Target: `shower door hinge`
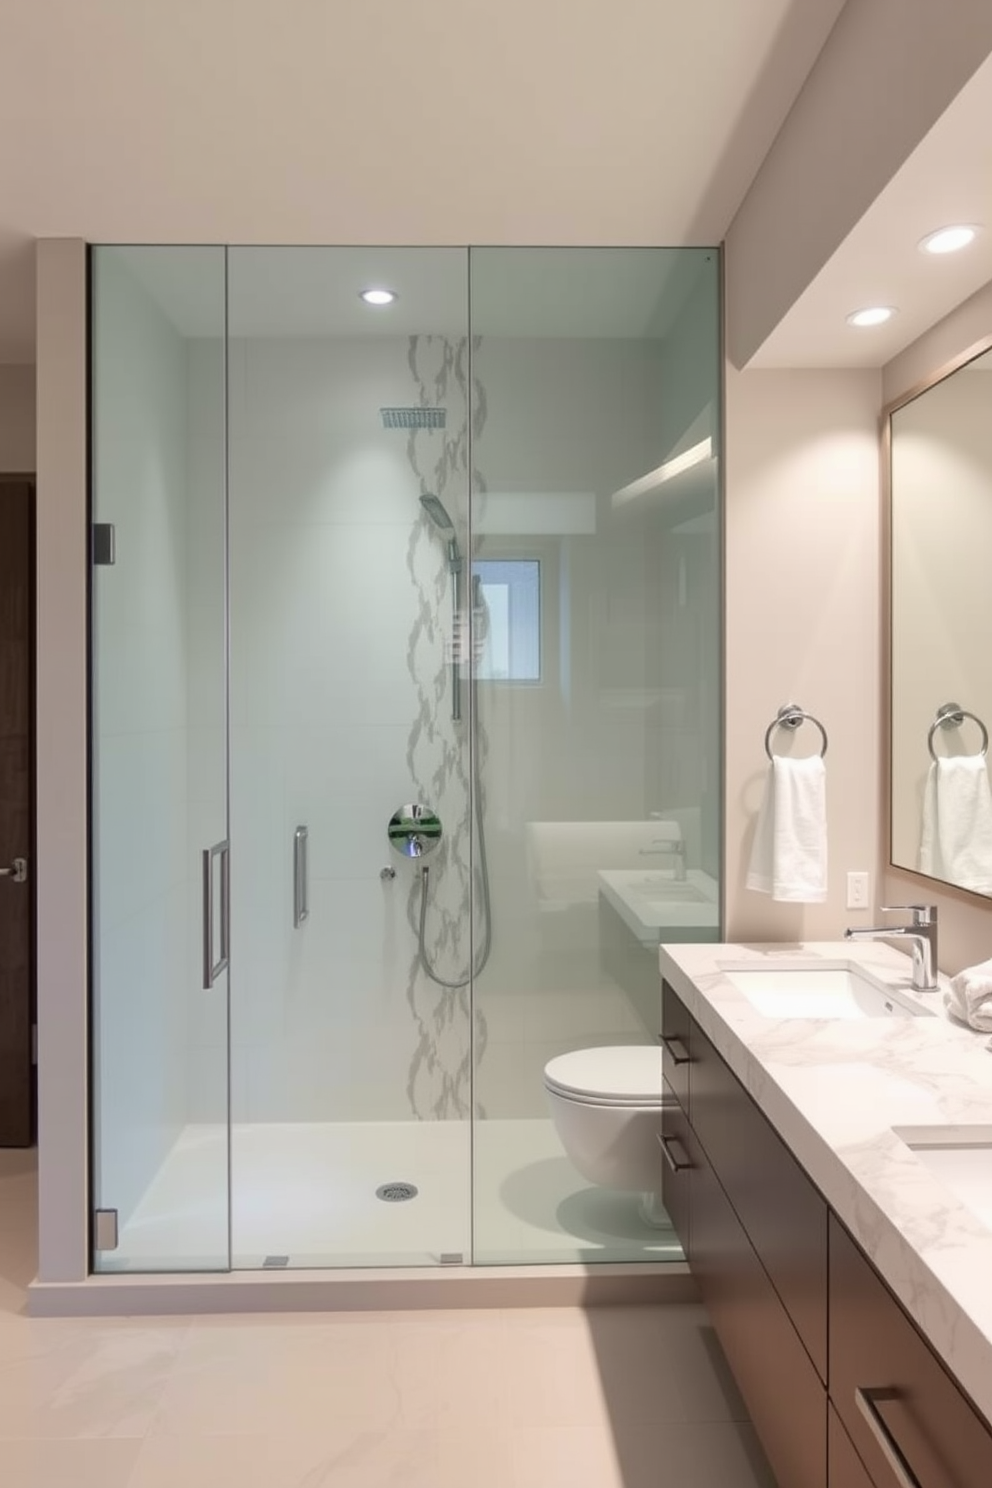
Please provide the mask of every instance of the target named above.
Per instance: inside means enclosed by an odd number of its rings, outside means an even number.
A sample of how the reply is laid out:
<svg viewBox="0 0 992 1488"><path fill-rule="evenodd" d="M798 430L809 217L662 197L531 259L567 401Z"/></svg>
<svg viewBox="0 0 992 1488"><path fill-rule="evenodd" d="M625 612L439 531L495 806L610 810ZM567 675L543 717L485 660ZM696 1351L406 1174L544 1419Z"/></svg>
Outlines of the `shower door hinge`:
<svg viewBox="0 0 992 1488"><path fill-rule="evenodd" d="M462 1252L442 1252L439 1257L440 1265L445 1266L449 1266L456 1265L460 1266L464 1264L464 1256Z"/></svg>
<svg viewBox="0 0 992 1488"><path fill-rule="evenodd" d="M93 1249L99 1252L115 1250L118 1246L118 1211L114 1209L96 1209L93 1216Z"/></svg>
<svg viewBox="0 0 992 1488"><path fill-rule="evenodd" d="M91 535L92 553L92 561L94 565L114 565L116 560L116 537L114 523L93 523Z"/></svg>

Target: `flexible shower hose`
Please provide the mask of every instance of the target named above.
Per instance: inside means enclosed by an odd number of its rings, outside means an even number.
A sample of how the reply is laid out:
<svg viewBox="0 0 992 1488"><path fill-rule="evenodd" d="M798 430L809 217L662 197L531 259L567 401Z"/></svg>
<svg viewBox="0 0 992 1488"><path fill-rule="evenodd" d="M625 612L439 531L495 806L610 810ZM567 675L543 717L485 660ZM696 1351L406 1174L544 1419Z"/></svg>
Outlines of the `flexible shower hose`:
<svg viewBox="0 0 992 1488"><path fill-rule="evenodd" d="M474 678L471 685L473 770L472 783L479 852L484 918L484 932L481 954L476 965L472 966L462 979L448 980L439 975L427 955L425 935L429 880L429 869L425 863L421 871L421 894L419 920L419 962L424 971L431 980L445 989L460 990L481 974L489 958L492 941L492 917L490 884L481 797L481 778L479 740L479 716L477 682Z"/></svg>

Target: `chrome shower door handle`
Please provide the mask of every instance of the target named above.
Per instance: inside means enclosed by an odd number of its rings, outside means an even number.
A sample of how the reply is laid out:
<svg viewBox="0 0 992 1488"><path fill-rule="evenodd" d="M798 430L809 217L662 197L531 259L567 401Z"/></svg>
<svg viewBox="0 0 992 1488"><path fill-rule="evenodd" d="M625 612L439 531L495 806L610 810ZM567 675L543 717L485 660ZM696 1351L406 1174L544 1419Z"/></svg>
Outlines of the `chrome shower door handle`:
<svg viewBox="0 0 992 1488"><path fill-rule="evenodd" d="M28 877L28 868L27 859L23 857L14 857L9 867L0 868L0 878L7 877L11 878L14 883L18 884L26 882Z"/></svg>
<svg viewBox="0 0 992 1488"><path fill-rule="evenodd" d="M293 919L293 928L298 928L309 918L309 875L308 852L308 827L298 826L294 835Z"/></svg>
<svg viewBox="0 0 992 1488"><path fill-rule="evenodd" d="M229 841L225 839L202 852L203 894L203 990L209 990L229 964L229 926L230 904L229 881ZM220 873L219 893L220 897L220 942L219 955L214 959L214 916L215 912L214 873L215 859L219 859Z"/></svg>

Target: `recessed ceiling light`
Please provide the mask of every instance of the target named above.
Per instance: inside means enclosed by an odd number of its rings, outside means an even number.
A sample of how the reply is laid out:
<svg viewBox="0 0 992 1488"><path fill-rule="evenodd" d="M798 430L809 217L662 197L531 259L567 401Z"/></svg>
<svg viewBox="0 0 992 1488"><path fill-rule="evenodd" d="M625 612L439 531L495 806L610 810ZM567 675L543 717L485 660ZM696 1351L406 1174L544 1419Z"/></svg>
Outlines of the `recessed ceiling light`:
<svg viewBox="0 0 992 1488"><path fill-rule="evenodd" d="M895 313L895 307L878 306L865 308L851 313L847 317L848 324L859 327L870 327L879 325L889 320Z"/></svg>
<svg viewBox="0 0 992 1488"><path fill-rule="evenodd" d="M360 298L366 303L373 306L384 306L392 304L397 298L397 294L393 291L385 288L370 288L360 292Z"/></svg>
<svg viewBox="0 0 992 1488"><path fill-rule="evenodd" d="M926 236L919 244L921 250L928 253L938 255L956 252L970 244L976 236L976 228L968 225L955 225L938 230Z"/></svg>

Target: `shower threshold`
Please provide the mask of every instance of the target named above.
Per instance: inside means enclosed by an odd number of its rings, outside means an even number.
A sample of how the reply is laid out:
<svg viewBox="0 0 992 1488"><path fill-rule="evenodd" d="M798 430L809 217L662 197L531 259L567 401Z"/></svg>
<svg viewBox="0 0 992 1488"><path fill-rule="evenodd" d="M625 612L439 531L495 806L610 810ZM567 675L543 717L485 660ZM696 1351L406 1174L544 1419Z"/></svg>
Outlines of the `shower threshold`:
<svg viewBox="0 0 992 1488"><path fill-rule="evenodd" d="M174 1312L552 1305L599 1301L637 1301L684 1295L691 1285L675 1235L642 1226L632 1198L590 1187L565 1159L550 1120L478 1121L473 1134L467 1122L279 1123L235 1125L232 1132L232 1270L227 1269L227 1211L216 1203L216 1178L227 1155L223 1127L189 1126L182 1132L134 1212L122 1226L119 1250L104 1257L102 1272L73 1283L34 1283L28 1302L32 1313ZM383 1202L376 1193L403 1184L417 1191L398 1202ZM472 1215L468 1176L474 1166L476 1209Z"/></svg>

